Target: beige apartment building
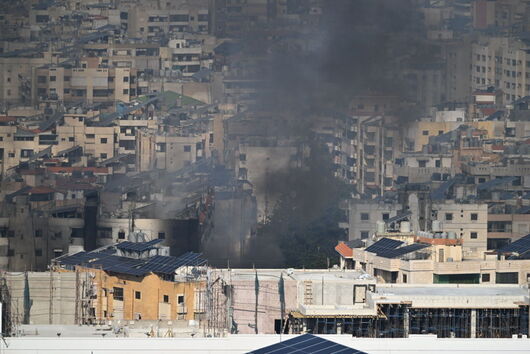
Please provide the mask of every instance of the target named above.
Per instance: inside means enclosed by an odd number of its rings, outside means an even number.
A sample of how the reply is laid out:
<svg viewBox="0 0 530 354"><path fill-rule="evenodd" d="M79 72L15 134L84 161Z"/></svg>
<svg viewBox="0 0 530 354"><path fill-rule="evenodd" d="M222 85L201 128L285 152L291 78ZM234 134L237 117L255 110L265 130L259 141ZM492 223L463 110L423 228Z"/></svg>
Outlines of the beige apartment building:
<svg viewBox="0 0 530 354"><path fill-rule="evenodd" d="M32 131L20 128L15 125L0 125L0 174L4 174L8 170L18 165L19 163L27 161L36 153L49 147L49 144L43 145L39 144L39 135Z"/></svg>
<svg viewBox="0 0 530 354"><path fill-rule="evenodd" d="M449 283L502 284L528 284L530 276L530 259L509 260L494 253L484 253L481 259L463 259L464 250L463 243L460 239L448 239L420 236L416 233L382 233L376 235L374 244L388 239L402 241L403 245L391 253L381 253L376 249L368 247L364 248L351 248L346 243L340 242L335 249L339 254L341 268L361 269L374 276L382 283L434 284ZM407 252L407 246L411 251ZM403 247L403 251L398 251Z"/></svg>
<svg viewBox="0 0 530 354"><path fill-rule="evenodd" d="M169 171L176 171L201 159L210 155L207 138L210 134L200 134L192 136L183 136L167 134L154 134L148 131L139 131L137 137L137 143L136 154L138 171L148 171L154 169L161 169Z"/></svg>
<svg viewBox="0 0 530 354"><path fill-rule="evenodd" d="M456 203L452 201L444 201L446 202L432 204L432 220L433 225L432 230L434 232L443 231L454 236L458 239L462 240L462 259L476 259L481 258L483 254L487 249L487 234L488 208L488 204L468 204Z"/></svg>
<svg viewBox="0 0 530 354"><path fill-rule="evenodd" d="M472 90L478 90L487 88L489 86L494 86L504 92L504 102L508 104L512 103L518 99L530 95L530 54L525 44L520 40L512 38L500 37L489 37L487 38L482 38L472 45L472 61L471 80Z"/></svg>
<svg viewBox="0 0 530 354"><path fill-rule="evenodd" d="M15 103L23 102L28 104L32 103L32 79L35 68L43 65L57 63L58 54L54 53L36 51L38 50L22 50L20 54L0 58L0 102Z"/></svg>
<svg viewBox="0 0 530 354"><path fill-rule="evenodd" d="M89 158L93 158L98 161L102 161L114 157L117 144L115 132L115 127L109 126L98 126L88 125L87 122L91 117L86 114L65 114L64 119L64 123L56 127L57 140L57 144L53 146L53 150L54 156L70 149L78 146L82 148L83 154Z"/></svg>
<svg viewBox="0 0 530 354"><path fill-rule="evenodd" d="M81 62L81 67L75 68L70 68L66 66L52 66L39 68L35 70L34 79L34 89L33 93L34 99L39 101L48 100L55 100L69 102L85 101L89 103L98 102L116 101L129 102L137 96L137 73L136 69L130 68L111 68L99 67L97 60L99 58L87 58L87 60Z"/></svg>
<svg viewBox="0 0 530 354"><path fill-rule="evenodd" d="M169 8L148 8L145 6L138 6L130 9L128 15L128 32L129 36L134 37L150 38L160 36L164 34L184 32L207 33L209 18L207 4L203 1L197 1L193 0L184 4L180 3L174 3L172 7L170 2L167 2Z"/></svg>

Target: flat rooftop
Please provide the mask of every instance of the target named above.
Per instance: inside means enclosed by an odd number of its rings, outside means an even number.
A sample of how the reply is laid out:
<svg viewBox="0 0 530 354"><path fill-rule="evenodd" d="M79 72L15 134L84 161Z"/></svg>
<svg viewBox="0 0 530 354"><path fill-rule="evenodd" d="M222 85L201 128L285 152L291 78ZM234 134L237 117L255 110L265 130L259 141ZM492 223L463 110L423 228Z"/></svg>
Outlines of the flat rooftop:
<svg viewBox="0 0 530 354"><path fill-rule="evenodd" d="M391 284L378 284L376 288L376 294L387 296L391 295L408 296L480 296L484 297L499 296L529 296L529 290L526 286L510 285L487 286L485 285L452 285L440 285L436 284L423 286L417 285L406 286Z"/></svg>
<svg viewBox="0 0 530 354"><path fill-rule="evenodd" d="M235 354L244 353L271 345L297 336L295 335L231 335L223 338L118 338L113 336L85 338L74 337L66 338L19 337L15 338L11 337L5 338L5 342L0 341L0 347L3 353L9 354L22 353L54 354L59 353L104 353L108 354L141 353L228 353ZM441 354L454 353L499 353L503 352L518 353L528 353L530 339L439 339L431 335L412 336L408 338L387 339L371 338L355 338L349 335L323 335L319 337L359 350L369 353L409 353L413 352Z"/></svg>
<svg viewBox="0 0 530 354"><path fill-rule="evenodd" d="M305 270L301 269L259 269L255 270L251 269L221 269L213 271L218 274L221 273L223 277L228 278L234 281L254 280L257 272L258 280L272 280L277 281L282 274L285 281L289 279L300 281L306 280L321 281L322 279L330 281L333 280L364 280L371 283L375 281L375 279L366 273L356 270L314 269Z"/></svg>

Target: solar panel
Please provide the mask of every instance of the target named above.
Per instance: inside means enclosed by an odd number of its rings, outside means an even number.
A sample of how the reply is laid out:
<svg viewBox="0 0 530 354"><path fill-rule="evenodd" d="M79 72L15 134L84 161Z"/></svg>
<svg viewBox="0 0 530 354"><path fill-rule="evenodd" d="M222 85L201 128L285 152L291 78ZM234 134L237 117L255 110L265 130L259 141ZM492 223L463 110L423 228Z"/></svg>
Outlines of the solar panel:
<svg viewBox="0 0 530 354"><path fill-rule="evenodd" d="M390 250L387 250L377 254L378 256L386 258L394 258L425 248L431 246L427 244L415 243L409 245L394 249Z"/></svg>
<svg viewBox="0 0 530 354"><path fill-rule="evenodd" d="M366 251L378 254L380 252L387 250L395 249L396 248L403 244L403 242L401 241L388 238L382 238L382 239L373 244L364 250Z"/></svg>
<svg viewBox="0 0 530 354"><path fill-rule="evenodd" d="M412 212L408 211L408 212L401 214L395 216L385 221L387 225L392 223L395 222L400 221L406 218L411 216L412 214Z"/></svg>
<svg viewBox="0 0 530 354"><path fill-rule="evenodd" d="M173 274L175 270L183 266L199 266L207 263L201 254L190 252L185 253L179 257L165 256L158 255L150 258L139 259L127 257L117 256L108 251L108 249L95 252L82 252L59 259L59 263L67 266L80 265L91 268L102 269L109 272L122 273L137 276L141 276L150 272L166 274ZM154 240L143 243L145 248L147 243L154 245L162 240Z"/></svg>
<svg viewBox="0 0 530 354"><path fill-rule="evenodd" d="M523 254L529 251L530 251L530 234L527 235L505 246L498 250L496 251L499 253L517 253L522 255Z"/></svg>
<svg viewBox="0 0 530 354"><path fill-rule="evenodd" d="M342 354L365 354L365 352L339 344L329 340L309 334L305 334L285 341L249 352L249 354L267 354L272 353L276 354L303 353L310 353L329 354L333 353Z"/></svg>
<svg viewBox="0 0 530 354"><path fill-rule="evenodd" d="M155 239L145 242L134 242L126 241L116 244L116 248L127 251L132 251L141 252L149 250L149 249L153 248L154 245L159 243L163 241L162 239Z"/></svg>

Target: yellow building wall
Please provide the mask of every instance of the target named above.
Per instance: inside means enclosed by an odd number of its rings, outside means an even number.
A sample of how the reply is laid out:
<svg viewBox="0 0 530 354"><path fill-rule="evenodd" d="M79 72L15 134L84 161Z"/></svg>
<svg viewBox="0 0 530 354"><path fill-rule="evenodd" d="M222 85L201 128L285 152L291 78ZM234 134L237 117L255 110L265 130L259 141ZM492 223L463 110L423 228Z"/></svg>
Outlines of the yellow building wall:
<svg viewBox="0 0 530 354"><path fill-rule="evenodd" d="M205 281L181 282L175 282L163 280L153 273L144 277L122 276L109 275L105 271L87 268L79 268L79 270L95 274L94 282L97 298L93 300L97 320L109 320L114 319L133 320L137 319L136 314L140 314L142 320L156 320L160 319L171 320L181 319L190 320L195 319L195 313L205 311L196 307L196 294L205 289ZM186 312L179 317L177 300L179 295L183 295ZM112 291L115 287L123 288L123 301L115 301ZM169 307L169 318L165 317L164 309ZM141 295L141 299L136 299L135 294L138 290ZM168 303L164 303L164 295L168 295ZM119 316L122 307L123 317Z"/></svg>

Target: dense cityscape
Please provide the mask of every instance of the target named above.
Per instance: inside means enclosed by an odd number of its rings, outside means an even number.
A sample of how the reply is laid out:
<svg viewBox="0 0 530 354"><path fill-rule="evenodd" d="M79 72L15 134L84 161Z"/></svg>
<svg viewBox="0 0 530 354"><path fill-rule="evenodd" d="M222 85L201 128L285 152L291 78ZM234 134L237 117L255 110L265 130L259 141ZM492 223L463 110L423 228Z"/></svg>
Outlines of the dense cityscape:
<svg viewBox="0 0 530 354"><path fill-rule="evenodd" d="M530 0L0 0L0 347L7 353L105 352L344 353L437 352L527 351L530 325Z"/></svg>

